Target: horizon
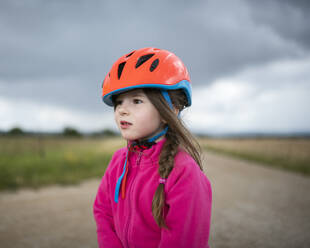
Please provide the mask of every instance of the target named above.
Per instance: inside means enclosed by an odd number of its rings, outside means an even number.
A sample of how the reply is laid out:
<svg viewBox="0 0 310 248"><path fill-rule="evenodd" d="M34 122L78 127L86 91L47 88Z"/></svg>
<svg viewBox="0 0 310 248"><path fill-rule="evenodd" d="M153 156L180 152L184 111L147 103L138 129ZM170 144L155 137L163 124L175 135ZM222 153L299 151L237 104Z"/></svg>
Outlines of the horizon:
<svg viewBox="0 0 310 248"><path fill-rule="evenodd" d="M243 132L237 133L239 132L213 133L201 132L192 132L193 135L198 137L221 138L258 138L262 137L262 138L266 137L266 138L270 137L279 138L310 138L310 131L288 132L276 132L278 131L272 132ZM8 130L4 130L0 129L0 134L8 135L13 129L19 129L22 131L22 135L45 135L49 136L58 135L63 135L66 128L71 128L75 131L80 135L85 136L91 136L93 135L104 136L104 132L112 132L112 136L117 136L121 137L121 133L117 130L109 129L110 128L105 129L89 131L84 132L78 129L67 126L60 130L46 131L30 130L26 130L22 128L16 126Z"/></svg>

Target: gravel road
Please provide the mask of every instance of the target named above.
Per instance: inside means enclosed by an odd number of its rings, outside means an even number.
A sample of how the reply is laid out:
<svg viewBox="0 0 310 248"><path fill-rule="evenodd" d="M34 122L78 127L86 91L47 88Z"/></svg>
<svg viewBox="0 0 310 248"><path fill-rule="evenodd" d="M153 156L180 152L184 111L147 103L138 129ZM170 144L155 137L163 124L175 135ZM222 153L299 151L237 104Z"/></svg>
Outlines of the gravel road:
<svg viewBox="0 0 310 248"><path fill-rule="evenodd" d="M213 190L213 200L212 219L210 239L210 245L217 248L224 247L306 247L310 247L310 178L288 172L271 169L260 165L209 153L205 153L206 173L212 184ZM21 190L15 193L5 192L0 193L0 248L38 248L67 248L71 247L80 248L97 247L95 225L92 214L92 205L100 180L90 180L79 185L66 187L54 186L43 188L39 190Z"/></svg>

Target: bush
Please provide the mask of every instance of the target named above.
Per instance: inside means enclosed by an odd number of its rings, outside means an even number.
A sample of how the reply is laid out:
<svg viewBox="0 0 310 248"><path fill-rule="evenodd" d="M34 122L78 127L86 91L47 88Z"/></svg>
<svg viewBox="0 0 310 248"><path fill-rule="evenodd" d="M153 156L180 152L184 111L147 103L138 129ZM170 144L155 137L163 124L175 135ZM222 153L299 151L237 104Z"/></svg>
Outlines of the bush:
<svg viewBox="0 0 310 248"><path fill-rule="evenodd" d="M63 135L69 137L67 136L74 137L80 137L82 136L80 132L79 133L76 129L69 127L65 127L63 131Z"/></svg>
<svg viewBox="0 0 310 248"><path fill-rule="evenodd" d="M15 128L10 129L7 134L9 135L16 136L20 136L25 134L23 130L22 129L18 127L13 127Z"/></svg>

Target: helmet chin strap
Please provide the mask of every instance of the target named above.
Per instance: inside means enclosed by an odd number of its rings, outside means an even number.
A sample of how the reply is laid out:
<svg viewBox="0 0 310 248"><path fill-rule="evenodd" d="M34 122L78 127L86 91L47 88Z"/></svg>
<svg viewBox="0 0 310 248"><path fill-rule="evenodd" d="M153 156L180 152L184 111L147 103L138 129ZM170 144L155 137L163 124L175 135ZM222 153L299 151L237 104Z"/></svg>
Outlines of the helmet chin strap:
<svg viewBox="0 0 310 248"><path fill-rule="evenodd" d="M128 160L128 156L130 148L134 149L139 148L143 150L151 148L156 143L155 141L166 134L168 130L168 125L166 125L166 127L159 133L153 137L145 140L139 141L134 141L127 150L125 162L124 164L123 171L122 175L118 178L117 183L115 189L114 201L118 204L118 200L120 191L121 183L122 185L122 197L124 200L125 194L125 188L128 170L127 164ZM167 91L165 90L161 90L161 92L163 96L169 105L172 110L174 111L173 105L169 95ZM180 112L179 110L178 117L179 118L180 116ZM123 180L124 177L124 182Z"/></svg>
<svg viewBox="0 0 310 248"><path fill-rule="evenodd" d="M174 108L170 97L167 91L165 90L161 90L161 92L163 96L169 105L172 110L173 112L174 110ZM178 114L178 118L180 118L180 112L182 111L179 111Z"/></svg>
<svg viewBox="0 0 310 248"><path fill-rule="evenodd" d="M168 129L168 126L166 126L161 132L151 138L144 140L139 140L133 141L131 145L130 144L130 148L137 149L135 148L139 148L143 150L148 149L153 146L153 145L157 143L155 141L159 138L163 136L167 133Z"/></svg>

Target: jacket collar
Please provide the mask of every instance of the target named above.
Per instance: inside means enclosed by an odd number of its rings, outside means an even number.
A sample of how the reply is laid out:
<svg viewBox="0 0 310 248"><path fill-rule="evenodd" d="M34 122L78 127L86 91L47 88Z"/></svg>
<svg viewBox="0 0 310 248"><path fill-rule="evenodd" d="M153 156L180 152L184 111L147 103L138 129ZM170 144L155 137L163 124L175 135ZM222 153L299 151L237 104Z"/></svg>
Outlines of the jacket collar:
<svg viewBox="0 0 310 248"><path fill-rule="evenodd" d="M129 153L129 159L130 165L134 167L138 166L143 167L145 166L156 165L158 164L159 156L163 146L166 141L166 138L163 138L147 149L144 149L138 148L134 150L132 148ZM127 149L130 147L131 141L129 141L128 144Z"/></svg>

